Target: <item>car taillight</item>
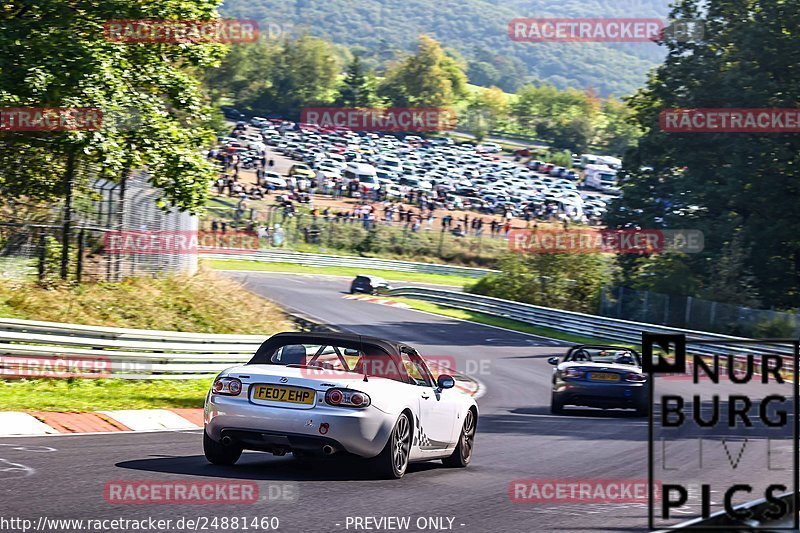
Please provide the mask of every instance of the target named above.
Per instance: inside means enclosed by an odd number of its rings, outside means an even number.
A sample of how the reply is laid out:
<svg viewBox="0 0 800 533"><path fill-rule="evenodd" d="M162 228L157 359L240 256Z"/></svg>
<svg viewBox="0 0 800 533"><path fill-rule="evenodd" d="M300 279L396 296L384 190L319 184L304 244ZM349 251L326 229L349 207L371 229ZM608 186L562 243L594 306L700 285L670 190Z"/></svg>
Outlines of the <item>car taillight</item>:
<svg viewBox="0 0 800 533"><path fill-rule="evenodd" d="M235 378L222 377L215 380L212 386L212 393L216 394L236 396L242 391L242 384L239 379Z"/></svg>
<svg viewBox="0 0 800 533"><path fill-rule="evenodd" d="M585 374L585 371L580 369L574 368L567 368L562 371L562 377L567 378L583 378Z"/></svg>
<svg viewBox="0 0 800 533"><path fill-rule="evenodd" d="M631 382L644 382L647 380L647 376L636 372L630 372L625 375L625 380Z"/></svg>
<svg viewBox="0 0 800 533"><path fill-rule="evenodd" d="M362 408L369 406L371 403L371 399L366 393L344 389L331 388L325 393L325 402L333 406Z"/></svg>
<svg viewBox="0 0 800 533"><path fill-rule="evenodd" d="M331 389L326 392L325 400L328 404L336 406L340 405L343 399L343 393L337 389Z"/></svg>

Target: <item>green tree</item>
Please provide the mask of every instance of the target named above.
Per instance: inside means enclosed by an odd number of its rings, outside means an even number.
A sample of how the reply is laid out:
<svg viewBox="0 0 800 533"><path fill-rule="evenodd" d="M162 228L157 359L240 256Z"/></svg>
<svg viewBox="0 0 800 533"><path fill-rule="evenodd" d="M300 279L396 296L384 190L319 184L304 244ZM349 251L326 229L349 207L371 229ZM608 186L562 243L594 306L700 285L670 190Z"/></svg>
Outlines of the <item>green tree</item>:
<svg viewBox="0 0 800 533"><path fill-rule="evenodd" d="M389 100L393 105L403 107L449 107L466 96L467 79L462 65L454 58L446 53L438 42L423 34L419 39L417 53L388 68L385 78L379 87L379 94Z"/></svg>
<svg viewBox="0 0 800 533"><path fill-rule="evenodd" d="M795 206L800 189L800 139L796 134L780 133L753 134L741 133L671 133L660 130L660 111L671 108L796 108L800 97L800 46L800 14L794 1L720 0L706 4L693 0L685 0L675 8L670 18L706 18L704 39L685 42L666 41L667 58L643 89L630 102L643 133L638 146L625 160L624 196L609 209L606 221L615 226L635 223L643 227L696 228L705 233L705 251L688 260L693 274L708 287L720 272L714 268L735 236L741 239L741 250L753 250L741 258L737 271L750 273L758 294L767 305L796 308L800 302L800 228Z"/></svg>
<svg viewBox="0 0 800 533"><path fill-rule="evenodd" d="M277 113L293 119L299 118L303 107L328 104L334 101L339 72L339 64L331 45L322 39L305 35L294 40L286 39L276 48L269 46L260 48L253 53L272 55L269 71L263 75L255 74L254 85L249 86L243 97L245 107L261 114ZM269 60L264 58L258 62Z"/></svg>
<svg viewBox="0 0 800 533"><path fill-rule="evenodd" d="M111 1L96 2L78 9L57 0L45 0L32 4L14 1L5 5L0 25L0 105L26 107L95 107L104 114L100 131L37 132L33 133L0 132L0 185L8 196L32 195L44 199L64 198L72 190L79 166L91 166L101 176L118 181L131 169L148 167L153 183L164 191L164 203L195 211L203 205L208 183L214 177L213 169L199 151L213 138L207 97L197 71L217 64L227 50L223 45L207 44L176 45L167 43L142 45L111 42L104 38L103 25L109 19L175 18L208 20L216 16L216 2L174 1L157 6L143 1L129 2L123 6Z"/></svg>
<svg viewBox="0 0 800 533"><path fill-rule="evenodd" d="M461 115L459 123L467 128L480 141L491 130L496 129L507 120L509 107L508 98L504 92L496 87L477 90L469 99L468 103Z"/></svg>
<svg viewBox="0 0 800 533"><path fill-rule="evenodd" d="M700 286L700 282L693 274L691 266L686 255L669 253L671 254L656 254L645 257L638 257L634 259L634 269L629 283L634 289L652 291L658 293L674 294L686 296L696 294Z"/></svg>
<svg viewBox="0 0 800 533"><path fill-rule="evenodd" d="M47 200L64 199L61 276L67 277L73 190L91 175L123 183L131 169L147 168L152 183L164 192L159 203L193 211L202 209L209 184L216 172L200 152L213 138L209 104L198 71L218 64L227 49L223 45L195 43L187 44L155 43L143 45L114 42L104 37L104 23L114 19L167 19L210 20L217 17L215 1L175 0L157 4L140 0L124 3L105 0L78 6L56 0L43 0L35 3L8 1L0 12L0 107L97 108L104 118L98 131L0 132L0 186L7 197L29 196Z"/></svg>
<svg viewBox="0 0 800 533"><path fill-rule="evenodd" d="M218 98L226 97L231 99L238 104L251 100L258 93L268 87L275 67L275 59L280 52L280 43L262 38L253 43L243 43L233 46L218 68L206 70L205 76L206 82L212 94Z"/></svg>
<svg viewBox="0 0 800 533"><path fill-rule="evenodd" d="M574 89L560 90L554 86L545 84L540 86L526 85L518 91L516 100L511 107L511 114L519 128L526 133L534 132L539 136L552 142L555 148L583 152L596 138L596 127L601 119L601 102L593 93Z"/></svg>
<svg viewBox="0 0 800 533"><path fill-rule="evenodd" d="M573 165L572 160L572 152L569 150L563 150L565 151L557 152L553 153L547 160L553 164L567 168L572 168Z"/></svg>
<svg viewBox="0 0 800 533"><path fill-rule="evenodd" d="M742 234L736 234L730 241L724 244L719 258L710 269L711 274L706 289L700 294L705 298L726 303L730 303L752 307L756 307L760 305L757 288L757 281L752 274L748 261L751 251L744 248Z"/></svg>
<svg viewBox="0 0 800 533"><path fill-rule="evenodd" d="M623 102L611 96L602 103L602 117L598 130L598 144L610 153L623 155L630 149L635 147L641 132L633 116L632 110Z"/></svg>
<svg viewBox="0 0 800 533"><path fill-rule="evenodd" d="M488 87L496 84L500 78L500 74L497 68L491 63L484 61L475 61L469 63L467 73L470 82L476 85L484 87Z"/></svg>
<svg viewBox="0 0 800 533"><path fill-rule="evenodd" d="M378 103L376 91L376 81L374 75L366 71L359 55L355 55L349 64L347 70L345 77L338 90L339 93L336 102L337 105L345 107L362 107L366 108L374 106Z"/></svg>
<svg viewBox="0 0 800 533"><path fill-rule="evenodd" d="M585 117L577 116L568 119L564 118L553 120L543 120L538 123L536 129L536 134L542 138L550 140L554 148L570 150L579 153L586 151L595 134L595 131L589 119Z"/></svg>

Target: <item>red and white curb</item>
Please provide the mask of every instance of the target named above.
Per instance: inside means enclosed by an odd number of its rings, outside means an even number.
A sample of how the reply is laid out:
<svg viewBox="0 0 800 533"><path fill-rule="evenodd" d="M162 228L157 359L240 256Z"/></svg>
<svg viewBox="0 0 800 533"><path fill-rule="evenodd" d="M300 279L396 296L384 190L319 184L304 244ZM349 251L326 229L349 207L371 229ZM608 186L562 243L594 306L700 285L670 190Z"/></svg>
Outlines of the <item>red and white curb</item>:
<svg viewBox="0 0 800 533"><path fill-rule="evenodd" d="M349 294L343 296L343 298L353 300L357 300L362 301L406 309L412 308L407 304L383 298L362 294Z"/></svg>
<svg viewBox="0 0 800 533"><path fill-rule="evenodd" d="M170 431L203 429L203 409L151 409L149 410L118 410L77 413L47 412L0 412L0 437L60 435L82 433L103 433L149 431Z"/></svg>
<svg viewBox="0 0 800 533"><path fill-rule="evenodd" d="M22 412L0 411L0 437L45 436L53 436L77 434L116 433L167 431L198 430L203 428L204 411L200 408L174 409L116 410L77 413L65 412ZM454 372L456 380L456 389L477 398L483 394L485 388L476 380Z"/></svg>

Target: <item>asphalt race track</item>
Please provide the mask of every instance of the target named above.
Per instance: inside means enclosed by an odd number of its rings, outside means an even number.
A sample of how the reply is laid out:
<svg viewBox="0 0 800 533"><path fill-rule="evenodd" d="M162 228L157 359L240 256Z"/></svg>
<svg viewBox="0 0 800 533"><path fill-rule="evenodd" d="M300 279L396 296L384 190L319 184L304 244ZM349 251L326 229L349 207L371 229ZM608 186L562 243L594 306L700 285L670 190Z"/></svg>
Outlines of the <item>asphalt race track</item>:
<svg viewBox="0 0 800 533"><path fill-rule="evenodd" d="M169 432L0 439L0 516L97 519L102 518L164 518L230 516L278 516L281 531L347 531L347 517L411 516L412 529L418 517L452 517L452 530L470 532L518 531L643 531L647 523L647 506L640 503L588 504L584 505L512 503L509 497L509 484L516 479L647 480L647 421L624 411L599 411L573 408L571 416L549 415L551 367L546 358L564 353L564 345L551 340L374 303L344 299L349 279L245 272L227 273L256 293L270 298L284 306L349 331L401 340L417 347L423 355L452 356L458 369L474 375L486 388L478 402L481 409L473 463L466 470L451 470L438 463L412 465L406 477L398 481L374 481L354 463L302 464L294 459L247 451L236 467L219 467L208 464L202 455L201 432ZM254 480L264 500L252 505L113 505L104 500L104 484L114 480L201 480L206 479ZM294 495L286 500L269 500L270 485L274 492L285 486ZM703 482L726 485L725 471L718 475L704 474ZM674 467L689 472L697 465L677 459ZM685 385L676 382L668 386L678 389Z"/></svg>

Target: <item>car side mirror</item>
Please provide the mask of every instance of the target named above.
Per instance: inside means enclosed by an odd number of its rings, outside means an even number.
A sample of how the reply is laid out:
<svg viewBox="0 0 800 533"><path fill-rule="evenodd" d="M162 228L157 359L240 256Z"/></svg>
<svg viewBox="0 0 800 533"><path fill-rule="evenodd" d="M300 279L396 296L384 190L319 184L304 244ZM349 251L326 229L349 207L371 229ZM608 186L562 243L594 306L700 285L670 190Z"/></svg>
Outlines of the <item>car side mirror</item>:
<svg viewBox="0 0 800 533"><path fill-rule="evenodd" d="M552 357L551 357L547 360L549 364L554 365L554 366L559 364L559 358L560 357L554 356Z"/></svg>
<svg viewBox="0 0 800 533"><path fill-rule="evenodd" d="M443 374L438 377L437 382L437 386L441 389L447 389L455 387L455 379L449 375Z"/></svg>

